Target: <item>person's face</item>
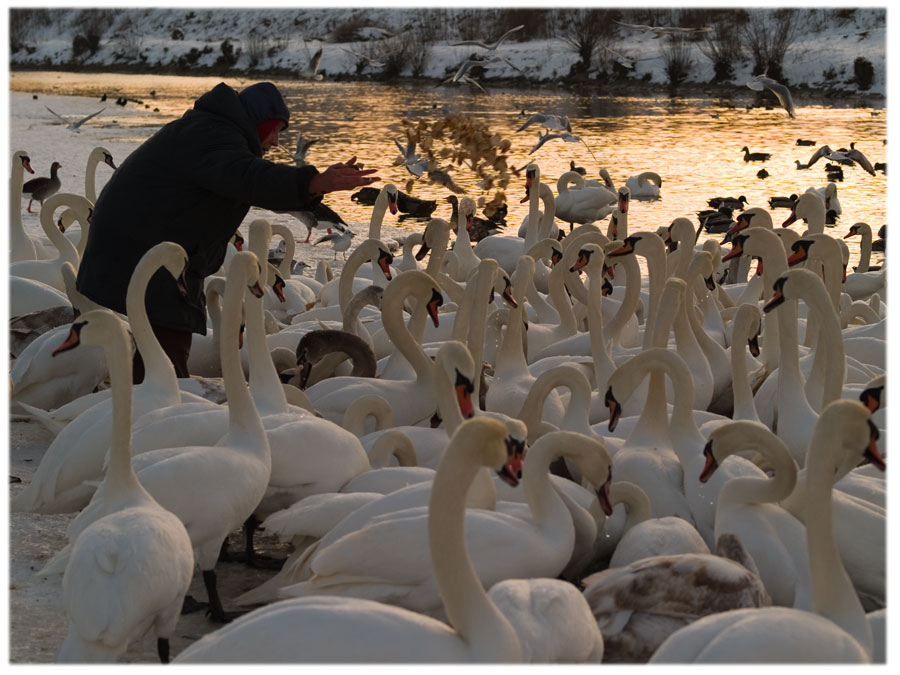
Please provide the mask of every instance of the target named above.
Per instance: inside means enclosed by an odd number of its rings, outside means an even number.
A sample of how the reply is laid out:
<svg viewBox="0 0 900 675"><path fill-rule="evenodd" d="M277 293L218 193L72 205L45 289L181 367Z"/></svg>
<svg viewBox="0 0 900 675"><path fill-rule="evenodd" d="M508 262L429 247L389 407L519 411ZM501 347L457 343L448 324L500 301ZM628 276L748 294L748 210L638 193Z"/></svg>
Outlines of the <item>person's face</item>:
<svg viewBox="0 0 900 675"><path fill-rule="evenodd" d="M279 126L273 129L261 142L262 149L264 154L270 149L279 145L279 135L282 128Z"/></svg>

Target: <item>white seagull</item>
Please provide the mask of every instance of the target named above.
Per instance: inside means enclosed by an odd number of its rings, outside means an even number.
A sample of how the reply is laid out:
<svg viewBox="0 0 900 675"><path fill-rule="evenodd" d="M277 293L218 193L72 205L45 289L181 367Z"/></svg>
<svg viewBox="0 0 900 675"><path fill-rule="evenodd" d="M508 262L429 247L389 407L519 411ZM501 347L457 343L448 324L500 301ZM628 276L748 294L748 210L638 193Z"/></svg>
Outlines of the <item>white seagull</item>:
<svg viewBox="0 0 900 675"><path fill-rule="evenodd" d="M860 165L865 171L871 175L875 175L875 171L872 164L861 151L855 149L855 142L852 142L850 151L843 148L834 151L827 145L821 146L812 156L807 164L807 168L811 167L821 156L833 161L840 162L852 161Z"/></svg>
<svg viewBox="0 0 900 675"><path fill-rule="evenodd" d="M393 139L397 147L400 152L400 156L396 158L393 164L396 166L403 164L409 172L417 177L421 177L428 164L427 158L420 158L415 151L416 144L414 140L409 139L405 149L398 140Z"/></svg>
<svg viewBox="0 0 900 675"><path fill-rule="evenodd" d="M299 73L299 77L302 79L306 79L319 81L323 79L323 74L317 73L322 56L322 48L321 45L310 60L307 68Z"/></svg>
<svg viewBox="0 0 900 675"><path fill-rule="evenodd" d="M346 259L346 251L350 248L351 240L355 235L350 229L343 229L325 235L316 241L313 245L317 245L324 242L330 242L334 251L334 260L338 259L336 254L340 251L343 255L345 261Z"/></svg>
<svg viewBox="0 0 900 675"><path fill-rule="evenodd" d="M299 167L306 166L307 163L305 158L310 146L318 141L318 139L303 140L302 136L302 132L298 131L297 135L296 148L295 152L292 156L296 166Z"/></svg>
<svg viewBox="0 0 900 675"><path fill-rule="evenodd" d="M62 116L46 106L45 107L48 111L65 124L67 125L67 129L77 132L79 132L82 125L89 120L104 111L106 107L96 112L86 116L76 121L72 121Z"/></svg>
<svg viewBox="0 0 900 675"><path fill-rule="evenodd" d="M618 21L613 22L617 24L629 28L646 32L651 32L655 34L654 40L668 34L679 33L707 33L712 31L712 27L708 26L704 26L696 28L682 27L651 26L642 24L631 24Z"/></svg>
<svg viewBox="0 0 900 675"><path fill-rule="evenodd" d="M747 82L746 85L751 89L757 91L761 91L767 88L774 93L791 118L796 118L795 110L791 95L788 87L764 75L758 75Z"/></svg>
<svg viewBox="0 0 900 675"><path fill-rule="evenodd" d="M545 143L550 140L561 139L567 142L581 142L582 139L579 136L564 132L562 133L553 133L552 135L549 131L545 134L538 134L539 139L529 152L529 154L533 154L537 150Z"/></svg>
<svg viewBox="0 0 900 675"><path fill-rule="evenodd" d="M515 132L520 132L532 124L537 123L551 130L572 132L571 125L567 116L563 116L535 113L530 116L527 121L520 126Z"/></svg>
<svg viewBox="0 0 900 675"><path fill-rule="evenodd" d="M524 28L524 24L515 27L505 32L502 36L492 43L487 43L476 40L467 40L454 43L451 43L450 46L467 46L465 45L477 46L492 52L496 50L502 42L506 40L510 35Z"/></svg>

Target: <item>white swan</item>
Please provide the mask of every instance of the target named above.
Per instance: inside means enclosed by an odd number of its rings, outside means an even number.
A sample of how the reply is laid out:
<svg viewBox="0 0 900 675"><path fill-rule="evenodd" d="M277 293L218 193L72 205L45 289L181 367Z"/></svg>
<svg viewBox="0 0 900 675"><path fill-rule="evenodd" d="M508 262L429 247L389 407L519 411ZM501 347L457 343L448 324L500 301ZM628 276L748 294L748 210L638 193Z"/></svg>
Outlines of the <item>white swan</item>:
<svg viewBox="0 0 900 675"><path fill-rule="evenodd" d="M21 150L13 152L9 188L9 215L10 237L10 263L51 258L55 253L51 250L47 250L38 239L27 234L22 223L21 204L24 172L35 173L30 165L30 158L26 152Z"/></svg>
<svg viewBox="0 0 900 675"><path fill-rule="evenodd" d="M501 512L471 510L465 515L466 543L477 575L486 588L505 578L556 577L568 563L574 544L574 528L571 515L550 483L549 464L558 457L565 455L577 461L586 480L597 486L607 485L611 473L609 456L602 443L577 433L559 431L544 435L529 449L523 470L523 480L530 516L509 515ZM376 599L430 614L440 608L438 588L428 571L430 564L427 558L410 554L423 548L428 511L420 507L402 511L378 519L324 548L320 547L311 564L313 575L309 581L282 590L280 597L324 593ZM373 544L379 541L393 541L393 546L383 548ZM601 505L605 503L605 488L597 487Z"/></svg>
<svg viewBox="0 0 900 675"><path fill-rule="evenodd" d="M457 237L452 249L456 262L456 270L452 277L456 282L465 282L481 260L473 251L469 235L476 209L475 201L469 197L464 197L459 201L458 212L458 222L456 223Z"/></svg>
<svg viewBox="0 0 900 675"><path fill-rule="evenodd" d="M724 485L729 480L739 477L765 478L764 474L748 461L740 457L730 458L728 465L722 467L723 474L714 481L701 481L700 476L704 463L702 451L705 441L694 421L691 405L693 383L687 366L677 352L657 347L644 350L619 367L610 378L606 399L610 408L610 430L614 429L617 420L618 400L626 400L646 376L654 371L665 373L673 384L674 402L668 424L668 434L671 451L675 453L682 470L682 482L679 486L689 507L691 520L711 551L720 532L714 530L717 516L716 505ZM626 461L627 457L616 453L617 463ZM654 493L653 500L662 499L664 495ZM673 503L677 504L676 495L672 492Z"/></svg>
<svg viewBox="0 0 900 675"><path fill-rule="evenodd" d="M830 211L834 211L837 216L841 215L842 209L837 194L837 185L833 182L829 182L826 186L819 188L811 187L806 190L806 193L814 194L823 200L826 212Z"/></svg>
<svg viewBox="0 0 900 675"><path fill-rule="evenodd" d="M30 484L11 500L11 510L47 513L69 512L84 508L94 490L94 486L83 483L99 476L110 438L111 400L108 396L85 411L63 428L45 452ZM144 382L136 386L133 405L133 415L135 420L148 411L167 406L180 400L180 392L173 367L152 332L144 307L144 297L148 281L162 265L177 279L181 274L188 259L183 248L171 242L164 242L152 248L144 255L133 272L126 297L130 326L145 363L146 375Z"/></svg>
<svg viewBox="0 0 900 675"><path fill-rule="evenodd" d="M571 230L574 223L583 223L594 222L611 213L614 208L610 206L617 202L617 194L601 187L586 187L584 178L576 172L570 171L562 174L557 181L556 217L565 222L569 222ZM576 189L569 189L569 184L574 184Z"/></svg>
<svg viewBox="0 0 900 675"><path fill-rule="evenodd" d="M654 200L660 198L660 191L662 180L658 173L651 171L645 171L627 178L626 185L631 191L631 197L640 200Z"/></svg>
<svg viewBox="0 0 900 675"><path fill-rule="evenodd" d="M63 235L53 221L53 215L56 209L62 206L77 206L85 201L82 197L68 193L57 193L46 199L40 213L40 225L58 251L57 255L51 258L39 260L25 260L11 264L9 268L9 275L38 280L65 293L65 285L60 269L62 262L69 262L77 269L80 262L80 257L75 247L70 240Z"/></svg>
<svg viewBox="0 0 900 675"><path fill-rule="evenodd" d="M269 481L272 465L267 437L245 381L237 354L236 338L240 321L239 307L246 289L258 297L263 296L260 285L261 267L255 255L249 251L237 253L230 262L223 301L223 322L222 361L228 407L228 425L226 434L215 444L163 448L143 453L132 460L141 484L162 506L177 515L187 529L209 598L209 611L213 620L222 624L228 620L218 593L214 568L223 542L230 532L242 525L261 501ZM104 505L104 495L97 493L91 503L73 523L70 529L79 531L94 520Z"/></svg>
<svg viewBox="0 0 900 675"><path fill-rule="evenodd" d="M827 456L810 465L808 508L818 515L807 524L808 556L813 587L812 612L805 612L783 608L774 608L732 611L704 618L673 634L660 647L650 661L655 663L712 662L768 662L772 663L799 662L807 663L870 662L873 654L872 630L838 555L834 539L831 499L831 485L834 471L847 461L842 445L856 448L858 461L865 453L883 470L884 463L874 445L868 410L854 401L838 400L825 409L816 425L813 443L828 448ZM719 456L715 446L720 434L734 433L723 427L711 435L712 456ZM746 422L735 422L741 425L757 426Z"/></svg>
<svg viewBox="0 0 900 675"><path fill-rule="evenodd" d="M720 462L731 455L753 449L760 454L774 473L774 478L736 477L726 482L719 492L715 518L716 536L729 531L738 536L758 566L760 576L765 584L774 604L808 610L811 605L811 582L805 530L800 522L777 503L791 494L796 482L797 468L784 443L763 425L747 421L736 421L713 429L702 453L707 461L699 479L704 482L712 476Z"/></svg>
<svg viewBox="0 0 900 675"><path fill-rule="evenodd" d="M267 661L338 662L508 662L521 660L522 652L518 637L487 596L469 558L464 536L465 492L482 464L500 470L507 464L506 427L496 420L477 418L463 424L454 435L451 450L445 455L432 489L428 540L437 584L450 625L406 610L362 599L321 596L288 600L264 607L234 621L230 625L195 642L178 656L177 662L263 662Z"/></svg>
<svg viewBox="0 0 900 675"><path fill-rule="evenodd" d="M819 234L824 232L826 212L824 202L818 195L810 193L802 193L794 204L791 213L786 220L782 223L782 227L786 227L792 224L799 218L805 221L808 226L807 234Z"/></svg>
<svg viewBox="0 0 900 675"><path fill-rule="evenodd" d="M609 561L609 568L622 567L642 559L662 555L673 555L689 553L702 553L709 554L710 550L696 529L684 520L673 516L652 519L650 499L638 485L625 481L617 481L611 485L609 499L610 503L622 503L626 504L627 518L624 532L619 540Z"/></svg>
<svg viewBox="0 0 900 675"><path fill-rule="evenodd" d="M112 154L105 148L101 146L97 146L91 150L88 156L85 170L84 189L84 196L93 204L97 202L96 179L96 171L98 166L102 162L108 166L114 171L117 169Z"/></svg>
<svg viewBox="0 0 900 675"><path fill-rule="evenodd" d="M179 518L160 506L140 484L130 464L131 403L132 399L131 341L123 322L109 310L96 310L85 314L70 328L70 337L58 347L60 353L80 345L102 346L108 359L114 402L112 440L109 466L99 489L104 493L104 514L80 534L73 547L62 581L64 602L69 623L68 635L57 653L57 662L113 662L123 655L130 642L141 637L152 627L156 633L158 654L163 664L169 661L169 639L175 628L192 577L194 561L190 538Z"/></svg>

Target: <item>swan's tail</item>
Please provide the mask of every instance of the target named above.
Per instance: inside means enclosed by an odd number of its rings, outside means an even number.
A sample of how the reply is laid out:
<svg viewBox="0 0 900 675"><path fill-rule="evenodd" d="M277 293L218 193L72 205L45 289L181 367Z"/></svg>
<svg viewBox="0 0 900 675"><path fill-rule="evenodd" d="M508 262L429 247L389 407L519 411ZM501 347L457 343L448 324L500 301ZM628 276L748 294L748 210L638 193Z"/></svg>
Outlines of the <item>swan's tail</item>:
<svg viewBox="0 0 900 675"><path fill-rule="evenodd" d="M71 545L67 544L65 547L50 558L43 568L36 572L35 576L41 577L64 573L69 561L71 550Z"/></svg>
<svg viewBox="0 0 900 675"><path fill-rule="evenodd" d="M61 423L54 418L51 413L40 408L21 402L17 402L30 416L32 419L37 421L55 436L65 427L65 423Z"/></svg>

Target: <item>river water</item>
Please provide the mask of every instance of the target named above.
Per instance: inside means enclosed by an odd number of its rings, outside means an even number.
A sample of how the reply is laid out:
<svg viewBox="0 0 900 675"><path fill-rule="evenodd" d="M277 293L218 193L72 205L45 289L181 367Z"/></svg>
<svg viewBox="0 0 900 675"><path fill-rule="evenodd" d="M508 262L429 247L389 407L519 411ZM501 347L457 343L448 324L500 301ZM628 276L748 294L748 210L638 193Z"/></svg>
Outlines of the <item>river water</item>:
<svg viewBox="0 0 900 675"><path fill-rule="evenodd" d="M556 180L574 162L596 178L600 168L607 168L617 186L640 171L653 170L663 178L661 199L651 202L632 201L628 230L655 230L684 215L697 224L697 211L708 208L707 199L718 196L746 196L748 205L768 207L769 196L797 193L827 184L823 159L808 170L797 170L795 160L806 163L818 146L848 147L852 141L873 163L886 161L887 114L883 108L856 107L844 100L840 108L808 103L796 95L797 117L791 120L782 108L748 107L756 93L736 88L734 99L651 96L604 96L590 91L580 95L559 89L520 90L491 87L489 96L457 87L359 82L276 80L293 112L291 126L282 139L287 151L274 154L273 159L289 163L297 130L318 141L311 147L306 160L320 167L355 156L368 167L379 168L378 175L417 197L440 200L436 216L449 217L448 189L421 179L409 186L412 177L403 166L392 165L398 154L393 138L405 144L405 122L427 126L451 113L467 114L480 127L509 141L508 164L519 169L531 162L539 163L543 180L556 189ZM107 110L89 123L98 143L108 138L136 144L191 106L194 99L223 79L216 77L198 77L40 72L11 72L11 90L98 97L107 92ZM836 184L843 211L832 234L842 237L853 223L864 220L876 230L887 221L887 177L879 171L874 177L855 167L844 167L844 180ZM531 155L539 129L536 124L516 133L524 120L521 110L566 115L582 142L549 141ZM523 177L513 176L506 190L511 229L516 228L527 212ZM325 201L351 223L367 224L371 207L359 205L344 194L328 196ZM455 181L473 198L494 196L475 187L479 177L466 168L447 165ZM741 147L772 154L767 162L744 162ZM126 105L128 115L117 116L113 99L119 95L143 101ZM789 215L786 209L772 210L776 226ZM422 229L424 222L406 220L397 227ZM224 79L237 89L250 84L251 80ZM798 147L797 138L816 141L813 147ZM854 260L858 237L847 240ZM763 167L770 174L762 180L756 175Z"/></svg>

